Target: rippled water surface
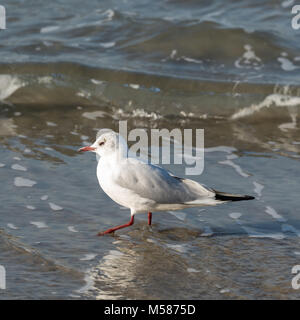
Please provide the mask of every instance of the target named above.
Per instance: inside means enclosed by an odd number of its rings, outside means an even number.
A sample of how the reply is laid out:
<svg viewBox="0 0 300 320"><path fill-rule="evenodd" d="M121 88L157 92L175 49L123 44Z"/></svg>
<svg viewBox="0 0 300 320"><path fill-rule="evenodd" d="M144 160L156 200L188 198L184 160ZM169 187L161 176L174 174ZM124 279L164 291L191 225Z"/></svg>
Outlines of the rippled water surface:
<svg viewBox="0 0 300 320"><path fill-rule="evenodd" d="M0 171L1 183L0 202L0 264L6 268L6 290L0 290L0 299L273 299L299 299L299 292L291 287L292 267L300 262L299 178L300 141L299 118L300 94L300 32L291 28L291 11L294 1L191 1L54 1L50 2L11 0L1 2L7 9L7 30L0 30ZM93 142L98 130L103 127L118 130L119 120L128 120L128 129L143 128L150 134L151 129L205 128L205 168L202 174L191 178L218 190L255 195L256 200L179 211L153 213L153 228L148 228L146 215L137 215L134 226L116 232L114 236L96 237L97 232L127 222L130 216L129 211L110 200L99 187L96 175L96 160L93 154L78 154L77 149ZM163 165L180 177L185 175L185 166Z"/></svg>

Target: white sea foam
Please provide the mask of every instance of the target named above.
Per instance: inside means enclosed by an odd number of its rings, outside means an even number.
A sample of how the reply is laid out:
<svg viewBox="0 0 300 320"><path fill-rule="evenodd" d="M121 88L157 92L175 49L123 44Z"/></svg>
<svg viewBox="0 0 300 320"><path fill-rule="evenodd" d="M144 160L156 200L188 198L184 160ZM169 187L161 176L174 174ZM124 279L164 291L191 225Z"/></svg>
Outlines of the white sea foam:
<svg viewBox="0 0 300 320"><path fill-rule="evenodd" d="M120 238L125 240L129 240L132 238L130 236L125 234L122 234L118 236Z"/></svg>
<svg viewBox="0 0 300 320"><path fill-rule="evenodd" d="M37 182L26 178L19 177L15 177L14 182L15 186L20 187L30 187L34 186Z"/></svg>
<svg viewBox="0 0 300 320"><path fill-rule="evenodd" d="M233 147L223 146L219 146L215 147L205 148L205 152L220 152L231 153L235 151L237 151L237 149Z"/></svg>
<svg viewBox="0 0 300 320"><path fill-rule="evenodd" d="M103 255L103 260L112 260L124 255L122 252L115 250L110 250L108 254L104 256Z"/></svg>
<svg viewBox="0 0 300 320"><path fill-rule="evenodd" d="M233 219L235 219L235 220L240 218L242 215L241 213L237 212L233 212L228 215Z"/></svg>
<svg viewBox="0 0 300 320"><path fill-rule="evenodd" d="M260 198L262 194L262 190L264 189L264 186L261 184L255 181L253 181L254 187L254 191Z"/></svg>
<svg viewBox="0 0 300 320"><path fill-rule="evenodd" d="M105 82L100 80L94 79L89 80L94 84L99 85L103 84Z"/></svg>
<svg viewBox="0 0 300 320"><path fill-rule="evenodd" d="M129 84L129 87L133 88L131 89L136 89L136 90L140 88L140 85L138 84Z"/></svg>
<svg viewBox="0 0 300 320"><path fill-rule="evenodd" d="M300 68L299 67L299 66L294 65L292 61L291 62L288 58L282 57L278 57L277 59L281 64L281 68L285 71L293 71Z"/></svg>
<svg viewBox="0 0 300 320"><path fill-rule="evenodd" d="M48 195L44 195L40 197L41 201L42 199L43 201L48 199Z"/></svg>
<svg viewBox="0 0 300 320"><path fill-rule="evenodd" d="M191 58L184 56L182 56L181 59L187 62L200 64L203 62L200 60Z"/></svg>
<svg viewBox="0 0 300 320"><path fill-rule="evenodd" d="M149 113L147 112L143 109L140 109L138 108L132 111L132 117L143 118L151 118L155 120L162 118L162 116L154 112Z"/></svg>
<svg viewBox="0 0 300 320"><path fill-rule="evenodd" d="M222 294L230 292L230 289L224 288L225 289L221 289L220 292Z"/></svg>
<svg viewBox="0 0 300 320"><path fill-rule="evenodd" d="M157 241L153 239L147 238L147 242L157 244Z"/></svg>
<svg viewBox="0 0 300 320"><path fill-rule="evenodd" d="M181 110L179 113L181 116L186 117L194 117L195 115L195 114L191 112L187 113L185 111ZM202 119L206 119L207 118L207 114L201 114L203 115L198 115L198 117Z"/></svg>
<svg viewBox="0 0 300 320"><path fill-rule="evenodd" d="M290 109L288 110L292 121L287 123L283 123L278 126L278 127L281 131L285 132L292 129L297 129L297 122L298 112L296 110L292 110L292 112Z"/></svg>
<svg viewBox="0 0 300 320"><path fill-rule="evenodd" d="M293 5L295 1L296 0L286 0L281 3L281 4L283 8L286 8Z"/></svg>
<svg viewBox="0 0 300 320"><path fill-rule="evenodd" d="M280 222L286 222L287 220L277 213L275 209L269 206L267 206L265 212L272 216L272 217Z"/></svg>
<svg viewBox="0 0 300 320"><path fill-rule="evenodd" d="M174 51L173 49L170 55L170 58L173 59L175 59L175 57L177 54L177 50L174 49Z"/></svg>
<svg viewBox="0 0 300 320"><path fill-rule="evenodd" d="M278 128L284 132L285 132L291 129L297 129L297 122L290 122L288 123L284 123L279 125Z"/></svg>
<svg viewBox="0 0 300 320"><path fill-rule="evenodd" d="M162 118L164 117L159 114L154 112L149 113L147 112L143 109L139 109L139 108L132 110L132 113L126 112L122 109L120 108L118 109L114 109L114 113L113 118L116 119L120 119L120 117L124 118L124 117L143 118L152 118L153 120L157 120Z"/></svg>
<svg viewBox="0 0 300 320"><path fill-rule="evenodd" d="M204 63L201 60L192 58L191 57L183 56L179 56L177 55L178 53L176 49L173 49L168 57L161 60L163 62L170 60L180 61L184 61L190 63L194 63L199 64Z"/></svg>
<svg viewBox="0 0 300 320"><path fill-rule="evenodd" d="M31 205L26 205L26 208L30 210L34 210L37 208Z"/></svg>
<svg viewBox="0 0 300 320"><path fill-rule="evenodd" d="M95 283L94 279L90 276L92 269L89 269L85 271L84 281L87 283L82 287L79 289L75 291L79 293L84 293L95 288Z"/></svg>
<svg viewBox="0 0 300 320"><path fill-rule="evenodd" d="M49 76L45 76L41 77L38 77L38 83L43 84L50 84L52 82L53 78Z"/></svg>
<svg viewBox="0 0 300 320"><path fill-rule="evenodd" d="M50 208L54 211L58 211L63 210L63 207L59 207L61 206L55 204L51 202L49 202L49 204Z"/></svg>
<svg viewBox="0 0 300 320"><path fill-rule="evenodd" d="M209 226L204 226L204 229L202 234L201 232L201 237L208 237L213 235L214 234L212 230Z"/></svg>
<svg viewBox="0 0 300 320"><path fill-rule="evenodd" d="M74 232L75 233L80 231L76 230L74 226L68 226L68 229L70 232Z"/></svg>
<svg viewBox="0 0 300 320"><path fill-rule="evenodd" d="M81 90L75 94L80 97L82 97L88 99L90 98L91 94L91 93L85 90Z"/></svg>
<svg viewBox="0 0 300 320"><path fill-rule="evenodd" d="M268 108L272 106L281 107L295 106L300 105L300 97L281 94L273 93L275 94L268 95L262 102L258 104L254 104L249 107L244 108L234 113L231 117L232 120L234 120L248 116L249 116L259 111L264 108Z"/></svg>
<svg viewBox="0 0 300 320"><path fill-rule="evenodd" d="M46 122L47 126L49 126L56 127L57 125L57 124L53 122L48 121Z"/></svg>
<svg viewBox="0 0 300 320"><path fill-rule="evenodd" d="M169 244L165 245L169 248L170 248L176 251L181 253L185 253L187 252L187 248L183 245L179 244Z"/></svg>
<svg viewBox="0 0 300 320"><path fill-rule="evenodd" d="M242 57L238 58L235 62L235 65L237 68L252 69L258 70L262 68L263 65L261 59L257 56L256 55L251 45L248 44L244 46L245 51Z"/></svg>
<svg viewBox="0 0 300 320"><path fill-rule="evenodd" d="M109 9L105 11L104 14L105 16L106 14L107 20L108 21L112 20L115 15L115 12L111 9Z"/></svg>
<svg viewBox="0 0 300 320"><path fill-rule="evenodd" d="M242 175L241 176L246 178L250 176L250 175L244 172L239 165L235 164L233 161L229 160L224 160L226 161L220 161L217 163L228 165L234 168L238 174Z"/></svg>
<svg viewBox="0 0 300 320"><path fill-rule="evenodd" d="M10 96L17 90L25 85L21 80L14 76L2 74L0 74L0 101L3 100L7 99Z"/></svg>
<svg viewBox="0 0 300 320"><path fill-rule="evenodd" d="M269 233L258 231L252 228L244 226L241 227L248 233L249 237L254 238L268 238L280 240L285 238L284 234L279 232Z"/></svg>
<svg viewBox="0 0 300 320"><path fill-rule="evenodd" d="M100 45L105 48L110 48L115 46L116 42L101 42Z"/></svg>
<svg viewBox="0 0 300 320"><path fill-rule="evenodd" d="M12 229L16 230L19 229L19 228L14 225L15 224L9 223L8 222L7 226Z"/></svg>
<svg viewBox="0 0 300 320"><path fill-rule="evenodd" d="M184 221L186 217L186 213L185 212L175 211L167 211L178 219L182 221Z"/></svg>
<svg viewBox="0 0 300 320"><path fill-rule="evenodd" d="M81 115L84 117L91 120L96 120L98 118L103 118L108 115L107 114L107 113L103 111L97 110L99 111L89 112L85 112Z"/></svg>
<svg viewBox="0 0 300 320"><path fill-rule="evenodd" d="M40 33L50 33L59 29L61 28L58 26L47 26L45 27L44 27L40 29Z"/></svg>
<svg viewBox="0 0 300 320"><path fill-rule="evenodd" d="M18 164L13 164L11 167L12 169L22 171L27 171L27 168Z"/></svg>
<svg viewBox="0 0 300 320"><path fill-rule="evenodd" d="M197 273L201 271L199 270L197 270L193 268L187 268L187 272L192 273Z"/></svg>
<svg viewBox="0 0 300 320"><path fill-rule="evenodd" d="M43 222L35 221L31 221L30 224L34 225L38 228L48 228L48 226Z"/></svg>
<svg viewBox="0 0 300 320"><path fill-rule="evenodd" d="M92 254L85 254L84 257L80 258L81 261L86 261L93 260L97 255L98 254L94 254L90 253Z"/></svg>
<svg viewBox="0 0 300 320"><path fill-rule="evenodd" d="M228 154L230 155L226 155L226 158L229 160L233 160L238 158L239 157L235 154Z"/></svg>
<svg viewBox="0 0 300 320"><path fill-rule="evenodd" d="M5 165L6 164L0 163L0 168L4 167Z"/></svg>

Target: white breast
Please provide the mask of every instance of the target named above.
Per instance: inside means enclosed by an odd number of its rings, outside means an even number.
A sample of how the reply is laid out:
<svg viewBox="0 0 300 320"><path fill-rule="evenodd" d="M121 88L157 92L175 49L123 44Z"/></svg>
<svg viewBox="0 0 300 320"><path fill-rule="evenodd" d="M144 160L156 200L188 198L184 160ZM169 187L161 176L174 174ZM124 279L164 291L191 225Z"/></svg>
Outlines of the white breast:
<svg viewBox="0 0 300 320"><path fill-rule="evenodd" d="M98 181L100 185L103 190L112 200L121 205L125 207L130 208L130 204L128 200L125 196L124 194L124 190L120 190L122 189L114 182L113 175L116 174L115 169L116 171L115 167L111 161L107 161L103 158L101 158L98 163L97 170L97 175Z"/></svg>
<svg viewBox="0 0 300 320"><path fill-rule="evenodd" d="M141 197L133 191L129 189L123 187L116 183L115 175L118 175L117 169L118 170L117 166L114 165L113 161L107 161L102 159L98 162L97 171L97 175L98 181L101 187L106 194L114 201L119 204L123 206L131 209L131 214L146 212L152 206L152 201L148 199Z"/></svg>

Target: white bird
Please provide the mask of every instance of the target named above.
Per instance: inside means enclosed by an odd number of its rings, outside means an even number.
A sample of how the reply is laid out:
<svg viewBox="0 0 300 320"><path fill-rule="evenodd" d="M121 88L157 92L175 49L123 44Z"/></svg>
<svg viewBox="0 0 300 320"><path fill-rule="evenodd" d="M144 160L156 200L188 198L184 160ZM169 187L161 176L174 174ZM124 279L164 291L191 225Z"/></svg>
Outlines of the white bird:
<svg viewBox="0 0 300 320"><path fill-rule="evenodd" d="M104 192L113 200L122 206L129 208L131 212L131 220L126 224L122 225L97 233L100 235L111 233L119 229L130 226L134 223L134 215L138 213L148 213L148 224L151 225L152 216L152 212L157 211L177 210L187 208L202 206L209 206L231 201L248 200L255 199L252 196L226 193L217 191L192 180L178 177L158 166L152 165L135 158L128 157L128 149L125 140L116 132L111 131L101 134L91 146L81 148L77 151L91 151L100 156L97 167L97 177L100 185Z"/></svg>

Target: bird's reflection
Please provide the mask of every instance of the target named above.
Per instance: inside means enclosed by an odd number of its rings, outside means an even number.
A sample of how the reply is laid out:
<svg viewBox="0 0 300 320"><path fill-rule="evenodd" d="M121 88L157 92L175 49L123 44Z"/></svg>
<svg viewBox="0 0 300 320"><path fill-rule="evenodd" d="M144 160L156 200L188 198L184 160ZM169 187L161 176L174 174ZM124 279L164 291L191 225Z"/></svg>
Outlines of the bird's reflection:
<svg viewBox="0 0 300 320"><path fill-rule="evenodd" d="M98 265L88 271L88 276L93 282L91 293L98 299L125 299L129 298L150 299L170 298L170 292L181 292L186 289L187 283L178 281L180 279L186 279L189 277L187 256L188 250L188 243L196 239L198 235L198 232L183 228L178 228L163 230L152 231L147 228L141 231L142 226L138 223L134 230L125 235L116 236L115 245L115 249L110 251L99 261ZM173 234L177 234L176 238Z"/></svg>

